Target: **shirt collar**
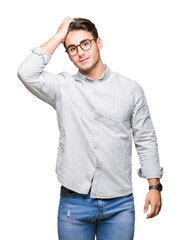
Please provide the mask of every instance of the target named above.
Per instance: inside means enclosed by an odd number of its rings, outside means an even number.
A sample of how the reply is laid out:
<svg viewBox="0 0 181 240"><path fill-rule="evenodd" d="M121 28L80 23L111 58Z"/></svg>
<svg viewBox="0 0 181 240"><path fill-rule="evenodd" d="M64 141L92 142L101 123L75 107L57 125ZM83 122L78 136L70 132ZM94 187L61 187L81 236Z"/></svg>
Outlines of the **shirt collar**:
<svg viewBox="0 0 181 240"><path fill-rule="evenodd" d="M111 73L111 71L108 65L106 64L104 64L104 65L106 69L105 71L99 79L95 80L92 79L84 75L78 70L77 74L73 76L76 78L74 79L80 80L84 80L88 82L97 82L95 83L100 82L102 82L106 80L107 80Z"/></svg>

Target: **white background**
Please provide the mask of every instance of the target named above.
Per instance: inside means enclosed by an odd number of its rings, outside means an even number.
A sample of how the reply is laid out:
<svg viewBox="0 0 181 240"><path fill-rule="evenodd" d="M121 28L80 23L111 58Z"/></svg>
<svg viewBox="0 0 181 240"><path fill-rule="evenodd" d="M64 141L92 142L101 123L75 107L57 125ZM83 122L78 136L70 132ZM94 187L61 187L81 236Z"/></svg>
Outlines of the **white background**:
<svg viewBox="0 0 181 240"><path fill-rule="evenodd" d="M116 71L127 77L137 81L143 87L148 103L158 142L160 162L164 169L164 174L161 181L163 185L162 199L163 203L162 210L158 216L152 219L146 219L146 214L143 213L144 200L148 190L147 180L138 177L137 170L140 166L137 153L133 144L133 188L135 200L136 217L135 232L135 240L146 240L171 238L179 240L180 232L180 166L181 156L180 151L181 117L180 113L181 93L180 83L181 79L180 67L181 61L181 13L180 1L172 0L164 0L104 1L54 1L33 0L29 1L8 1L1 6L0 24L1 40L1 68L0 109L1 113L0 126L0 239L5 240L15 239L22 240L58 239L57 230L57 216L60 186L55 173L55 168L59 134L55 110L49 105L32 95L24 86L17 77L17 70L19 66L30 53L32 48L43 44L55 34L60 24L66 16L87 18L95 23L103 43L101 54L103 62L108 64L112 71ZM58 46L45 70L54 73L65 71L75 74L77 70L64 51L63 45Z"/></svg>

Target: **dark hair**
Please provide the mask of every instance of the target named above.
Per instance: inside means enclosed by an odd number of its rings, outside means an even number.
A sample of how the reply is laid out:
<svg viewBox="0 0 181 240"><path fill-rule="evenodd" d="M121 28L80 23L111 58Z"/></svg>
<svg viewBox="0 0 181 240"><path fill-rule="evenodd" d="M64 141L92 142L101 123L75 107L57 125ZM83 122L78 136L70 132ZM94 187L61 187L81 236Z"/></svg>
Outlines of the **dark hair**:
<svg viewBox="0 0 181 240"><path fill-rule="evenodd" d="M91 33L96 40L98 37L98 33L94 23L92 23L89 19L81 18L74 18L75 21L70 23L67 33L67 35L70 31L79 30L83 30L87 31ZM64 41L64 46L66 49L65 43Z"/></svg>

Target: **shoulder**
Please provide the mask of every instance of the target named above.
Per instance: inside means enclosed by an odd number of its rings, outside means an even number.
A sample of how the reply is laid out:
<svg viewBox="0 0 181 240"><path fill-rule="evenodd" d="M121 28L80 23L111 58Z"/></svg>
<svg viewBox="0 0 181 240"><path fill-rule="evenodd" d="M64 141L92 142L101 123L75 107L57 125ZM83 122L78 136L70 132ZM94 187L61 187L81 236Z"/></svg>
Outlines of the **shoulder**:
<svg viewBox="0 0 181 240"><path fill-rule="evenodd" d="M135 93L133 92L143 91L143 89L139 82L136 80L130 78L123 75L118 72L114 71L112 71L112 77L118 79L118 80L125 88L130 90L130 92L131 92Z"/></svg>
<svg viewBox="0 0 181 240"><path fill-rule="evenodd" d="M61 71L63 72L60 72L56 75L63 78L70 78L72 75L69 73L65 71Z"/></svg>
<svg viewBox="0 0 181 240"><path fill-rule="evenodd" d="M56 75L58 80L64 85L65 84L71 80L72 79L72 75L69 73L65 71L61 71L63 72L60 72Z"/></svg>

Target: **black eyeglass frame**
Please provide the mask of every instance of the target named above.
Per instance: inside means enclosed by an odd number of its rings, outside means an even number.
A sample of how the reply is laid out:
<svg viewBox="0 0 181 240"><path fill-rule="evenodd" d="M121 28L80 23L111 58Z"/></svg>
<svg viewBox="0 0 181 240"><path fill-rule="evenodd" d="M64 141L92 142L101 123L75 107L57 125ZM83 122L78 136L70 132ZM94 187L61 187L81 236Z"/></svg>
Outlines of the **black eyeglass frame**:
<svg viewBox="0 0 181 240"><path fill-rule="evenodd" d="M80 48L84 51L88 51L92 46L91 42L94 40L95 40L96 42L97 38L92 38L94 39L89 40L91 39L85 39L80 42L80 44L76 45L71 45L67 48L66 48L65 52L66 52L71 56L75 56L78 52L78 46L80 46ZM85 50L85 49L82 48L81 45L84 41L85 42L86 41L90 41L90 48ZM68 53L68 48L73 46L76 47L76 54L72 55Z"/></svg>

